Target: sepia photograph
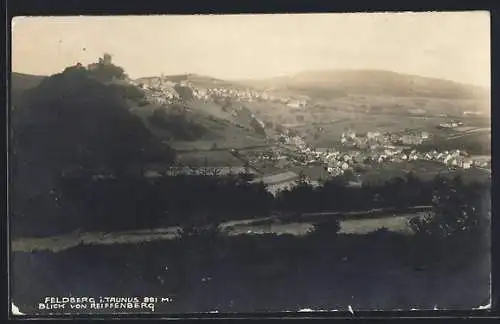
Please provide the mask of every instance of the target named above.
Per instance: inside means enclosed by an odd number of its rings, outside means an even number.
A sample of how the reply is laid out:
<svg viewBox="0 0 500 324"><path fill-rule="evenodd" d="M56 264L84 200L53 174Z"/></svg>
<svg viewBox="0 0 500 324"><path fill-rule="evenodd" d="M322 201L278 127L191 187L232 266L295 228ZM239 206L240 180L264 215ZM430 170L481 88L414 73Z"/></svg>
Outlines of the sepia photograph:
<svg viewBox="0 0 500 324"><path fill-rule="evenodd" d="M378 311L487 310L491 308L491 138L490 15L488 11L441 12L78 16L22 16L12 19L9 91L9 273L11 314L20 316L130 314L151 314L173 317L188 314L269 314L315 312L359 313Z"/></svg>

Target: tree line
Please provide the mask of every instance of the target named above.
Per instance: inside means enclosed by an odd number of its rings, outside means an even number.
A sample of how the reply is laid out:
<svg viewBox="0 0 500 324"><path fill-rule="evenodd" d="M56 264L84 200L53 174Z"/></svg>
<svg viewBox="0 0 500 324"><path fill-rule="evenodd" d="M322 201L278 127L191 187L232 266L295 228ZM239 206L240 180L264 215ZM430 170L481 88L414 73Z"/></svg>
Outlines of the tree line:
<svg viewBox="0 0 500 324"><path fill-rule="evenodd" d="M181 226L195 223L204 226L231 220L255 218L278 214L285 218L302 212L370 210L376 208L406 208L418 205L436 205L435 199L446 199L440 202L447 206L442 211L455 217L467 206L467 211L472 214L472 206L476 206L474 213L483 208L482 202L489 189L488 184L482 183L465 184L459 176L452 180L439 176L432 181L422 181L411 173L405 178L392 179L383 184L375 186L347 187L341 178L325 181L322 186L314 188L301 178L294 188L280 192L276 197L270 194L263 183L247 183L249 175L242 173L235 175L218 176L202 175L180 175L155 178L144 178L127 176L98 179L87 177L78 177L60 178L59 189L54 191L48 196L40 196L18 207L17 211L23 214L29 226L36 229L38 223L51 224L53 230L67 231L75 229L112 231L127 229L150 228L165 226ZM453 209L455 205L463 209ZM430 223L416 226L434 225Z"/></svg>

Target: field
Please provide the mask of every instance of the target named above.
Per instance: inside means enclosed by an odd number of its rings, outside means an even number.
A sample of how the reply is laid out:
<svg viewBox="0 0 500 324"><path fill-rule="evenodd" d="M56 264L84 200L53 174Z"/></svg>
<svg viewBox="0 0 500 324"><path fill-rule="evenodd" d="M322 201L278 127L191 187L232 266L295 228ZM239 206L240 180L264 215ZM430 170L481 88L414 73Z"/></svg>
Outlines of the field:
<svg viewBox="0 0 500 324"><path fill-rule="evenodd" d="M465 120L463 128L449 129L440 129L436 127L441 123L451 120L446 117L422 117L402 116L392 119L390 115L378 114L371 115L360 115L356 117L345 118L314 124L297 126L292 128L305 137L306 142L310 143L314 146L319 147L329 147L334 143L340 141L341 134L349 129L353 130L358 134L363 134L376 131L383 132L399 132L408 129L419 131L425 131L429 133L431 138L427 143L431 143L435 142L439 145L443 140L457 140L453 144L460 148L469 143L478 141L482 143L489 141L488 134L491 134L491 128L485 127L485 121ZM447 144L445 149L450 149L451 142ZM456 120L463 120L458 118Z"/></svg>
<svg viewBox="0 0 500 324"><path fill-rule="evenodd" d="M455 129L456 133L450 136L448 139L455 139L463 137L472 136L483 136L485 140L489 140L488 136L491 136L491 128L489 127L464 127L460 129Z"/></svg>
<svg viewBox="0 0 500 324"><path fill-rule="evenodd" d="M203 151L183 152L179 152L177 155L179 162L184 165L195 166L201 166L205 165L205 161L208 166L242 166L243 162L238 159L231 154L228 150L218 150L216 151Z"/></svg>
<svg viewBox="0 0 500 324"><path fill-rule="evenodd" d="M219 105L214 103L204 102L197 100L192 100L184 104L186 110L183 111L181 119L187 121L184 125L179 125L179 134L175 135L171 129L165 129L151 122L150 118L157 109L167 112L166 118L169 119L168 114L178 105L166 105L150 104L143 106L138 106L129 101L130 111L141 119L143 122L152 133L176 150L185 151L207 150L214 149L227 149L260 146L267 144L264 136L256 133L251 125L251 112L244 109L239 111L237 115L232 115L232 109L241 107L241 104L235 103L225 110ZM193 133L194 129L190 129L195 126L203 130L197 135L191 136L184 138L178 135Z"/></svg>
<svg viewBox="0 0 500 324"><path fill-rule="evenodd" d="M447 121L449 119L442 117L425 118L419 117L402 116L395 119L388 115L376 114L371 115L360 115L354 118L345 118L329 122L316 125L304 126L296 128L300 133L305 134L307 141L318 147L327 147L340 140L342 133L350 129L359 134L363 134L376 131L383 132L397 132L409 129L430 132L432 135L441 134L445 136L448 132L435 128L439 123Z"/></svg>

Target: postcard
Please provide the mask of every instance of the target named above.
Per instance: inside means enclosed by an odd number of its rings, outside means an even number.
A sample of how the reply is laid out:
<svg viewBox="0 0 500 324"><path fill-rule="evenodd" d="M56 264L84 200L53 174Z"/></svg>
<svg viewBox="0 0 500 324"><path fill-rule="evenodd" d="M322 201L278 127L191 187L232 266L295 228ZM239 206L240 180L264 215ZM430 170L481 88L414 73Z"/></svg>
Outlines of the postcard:
<svg viewBox="0 0 500 324"><path fill-rule="evenodd" d="M12 71L10 81L10 211L10 273L12 313L37 316L77 314L159 314L168 317L189 314L266 314L327 311L334 312L490 309L491 132L490 85L490 15L484 11L456 12L402 12L362 13L15 17L12 21Z"/></svg>

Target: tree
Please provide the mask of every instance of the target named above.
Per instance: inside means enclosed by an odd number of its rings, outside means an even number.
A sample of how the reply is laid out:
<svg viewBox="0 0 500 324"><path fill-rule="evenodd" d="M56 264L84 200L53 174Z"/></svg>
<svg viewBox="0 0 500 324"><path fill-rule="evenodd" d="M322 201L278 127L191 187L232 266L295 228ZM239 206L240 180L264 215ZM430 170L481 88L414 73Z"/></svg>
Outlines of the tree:
<svg viewBox="0 0 500 324"><path fill-rule="evenodd" d="M213 252L217 240L221 233L219 225L220 225L220 221L212 216L216 216L205 211L198 211L191 214L182 221L180 225L181 228L179 232L180 238L185 246L193 252Z"/></svg>
<svg viewBox="0 0 500 324"><path fill-rule="evenodd" d="M417 234L440 239L462 235L477 232L479 228L483 228L484 216L480 211L483 210L480 205L479 196L461 186L455 187L463 181L459 178L454 179L451 184L438 177L435 181L435 187L433 195L433 205L432 212L421 219L416 218L411 221L411 225L413 229Z"/></svg>
<svg viewBox="0 0 500 324"><path fill-rule="evenodd" d="M340 223L339 221L334 219L335 220L331 220L318 223L314 224L314 226L313 231L308 235L310 235L314 238L321 240L335 238L338 233L341 229Z"/></svg>

